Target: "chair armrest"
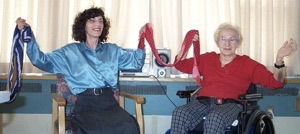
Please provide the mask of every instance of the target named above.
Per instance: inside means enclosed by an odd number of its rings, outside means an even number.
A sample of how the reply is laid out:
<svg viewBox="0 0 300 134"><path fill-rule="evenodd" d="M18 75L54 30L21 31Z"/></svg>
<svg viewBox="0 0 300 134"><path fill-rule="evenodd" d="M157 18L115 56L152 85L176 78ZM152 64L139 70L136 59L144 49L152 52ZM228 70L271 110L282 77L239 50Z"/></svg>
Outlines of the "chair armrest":
<svg viewBox="0 0 300 134"><path fill-rule="evenodd" d="M242 95L239 95L238 99L240 100L238 101L258 101L258 100L263 98L263 95L261 94L246 94Z"/></svg>
<svg viewBox="0 0 300 134"><path fill-rule="evenodd" d="M66 100L61 96L55 93L52 93L52 97L53 101L57 102L58 106L66 106Z"/></svg>
<svg viewBox="0 0 300 134"><path fill-rule="evenodd" d="M52 133L66 134L65 133L65 112L66 100L61 96L56 93L52 93L51 96L52 94ZM56 127L55 128L56 124L55 122L57 121L58 122L58 126Z"/></svg>
<svg viewBox="0 0 300 134"><path fill-rule="evenodd" d="M123 97L128 98L133 100L138 104L144 104L145 102L145 101L144 97L140 96L138 96L131 94L123 92L121 92L119 93L121 97Z"/></svg>
<svg viewBox="0 0 300 134"><path fill-rule="evenodd" d="M180 90L178 91L177 91L176 95L180 97L181 98L190 98L192 93L196 91L197 90Z"/></svg>
<svg viewBox="0 0 300 134"><path fill-rule="evenodd" d="M133 100L134 100L135 104L135 115L137 116L135 116L139 125L140 131L141 134L144 134L144 121L143 117L142 104L146 103L145 102L145 98L141 96L137 96L132 94L121 92L119 92L119 99L120 97L119 102L120 105L124 110L125 106L125 98L127 98Z"/></svg>

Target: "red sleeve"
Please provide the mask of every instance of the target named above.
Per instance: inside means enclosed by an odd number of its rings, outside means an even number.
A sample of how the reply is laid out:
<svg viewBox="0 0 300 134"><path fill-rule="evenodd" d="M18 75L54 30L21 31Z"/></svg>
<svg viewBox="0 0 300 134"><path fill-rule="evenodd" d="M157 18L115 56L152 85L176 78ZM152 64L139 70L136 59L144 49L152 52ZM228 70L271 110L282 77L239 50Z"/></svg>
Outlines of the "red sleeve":
<svg viewBox="0 0 300 134"><path fill-rule="evenodd" d="M176 62L178 62L174 65L176 69L180 71L181 72L189 74L193 74L192 73L194 62L193 56L192 58L190 58L179 61L177 61L179 62L175 61ZM177 56L174 58L177 59Z"/></svg>
<svg viewBox="0 0 300 134"><path fill-rule="evenodd" d="M274 78L274 74L268 70L267 69L264 65L260 64L257 64L254 69L252 75L252 80L253 82L258 84L264 87L266 87L270 89L275 89L283 87L285 85L285 81L283 82L278 81Z"/></svg>

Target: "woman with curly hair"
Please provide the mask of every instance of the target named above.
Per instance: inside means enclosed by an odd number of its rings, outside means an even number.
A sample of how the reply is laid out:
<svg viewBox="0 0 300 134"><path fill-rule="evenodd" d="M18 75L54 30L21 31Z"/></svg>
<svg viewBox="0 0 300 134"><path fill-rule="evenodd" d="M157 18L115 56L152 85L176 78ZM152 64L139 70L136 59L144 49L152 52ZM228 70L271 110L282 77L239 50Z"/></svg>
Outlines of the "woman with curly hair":
<svg viewBox="0 0 300 134"><path fill-rule="evenodd" d="M106 42L110 26L109 21L105 16L104 12L101 8L95 7L91 7L78 14L75 19L72 28L72 36L74 40L79 42L70 43L61 48L46 54L40 51L38 44L33 36L27 47L27 54L33 65L44 71L62 75L72 93L78 97L75 104L74 115L72 119L73 129L74 134L97 134L101 133L110 134L139 134L139 128L136 121L132 116L119 106L118 102L114 99L114 90L116 89L118 76L118 71L124 69L141 69L144 63L145 53L144 49L140 48L133 52L128 52L114 44ZM16 21L19 30L21 30L28 25L24 19L18 18Z"/></svg>

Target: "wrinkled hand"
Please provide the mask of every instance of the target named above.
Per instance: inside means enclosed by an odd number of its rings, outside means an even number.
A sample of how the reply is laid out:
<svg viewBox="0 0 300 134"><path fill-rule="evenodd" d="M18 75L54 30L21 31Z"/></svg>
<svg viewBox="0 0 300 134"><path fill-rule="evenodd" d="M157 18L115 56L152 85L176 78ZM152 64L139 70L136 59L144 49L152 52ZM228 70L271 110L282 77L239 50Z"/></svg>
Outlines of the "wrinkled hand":
<svg viewBox="0 0 300 134"><path fill-rule="evenodd" d="M19 30L25 29L23 28L28 25L26 22L26 20L21 18L20 16L18 19L17 17L16 23L18 27Z"/></svg>
<svg viewBox="0 0 300 134"><path fill-rule="evenodd" d="M286 56L288 56L296 50L296 44L295 42L291 37L290 40L285 42L283 46L279 49L277 54L277 58L281 59L285 57Z"/></svg>

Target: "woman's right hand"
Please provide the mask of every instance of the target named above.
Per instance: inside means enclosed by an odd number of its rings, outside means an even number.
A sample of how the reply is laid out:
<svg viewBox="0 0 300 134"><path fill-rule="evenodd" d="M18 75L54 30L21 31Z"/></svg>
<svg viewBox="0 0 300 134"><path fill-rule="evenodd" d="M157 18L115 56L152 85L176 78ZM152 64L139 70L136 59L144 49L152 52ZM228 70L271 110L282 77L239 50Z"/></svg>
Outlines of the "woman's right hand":
<svg viewBox="0 0 300 134"><path fill-rule="evenodd" d="M19 30L25 29L23 28L28 25L26 22L26 20L20 17L18 19L17 17L16 23L18 27Z"/></svg>

